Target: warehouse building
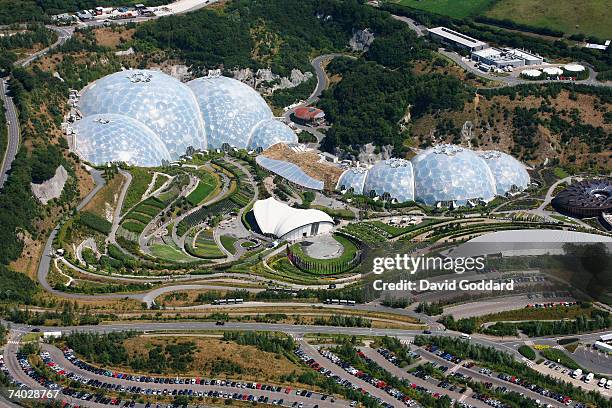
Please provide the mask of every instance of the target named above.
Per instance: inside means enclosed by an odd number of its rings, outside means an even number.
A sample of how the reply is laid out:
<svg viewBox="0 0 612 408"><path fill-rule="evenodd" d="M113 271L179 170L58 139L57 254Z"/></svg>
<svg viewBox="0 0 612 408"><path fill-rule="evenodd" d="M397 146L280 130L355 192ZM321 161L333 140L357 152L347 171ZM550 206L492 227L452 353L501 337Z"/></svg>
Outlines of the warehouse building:
<svg viewBox="0 0 612 408"><path fill-rule="evenodd" d="M443 43L458 47L473 52L489 47L486 43L453 30L446 27L437 27L435 28L428 29L428 32L431 37L440 41Z"/></svg>
<svg viewBox="0 0 612 408"><path fill-rule="evenodd" d="M529 65L539 65L543 63L543 58L538 55L532 54L522 50L508 48L500 49L492 47L471 52L471 56L472 60L497 68L504 68L509 66L514 68Z"/></svg>

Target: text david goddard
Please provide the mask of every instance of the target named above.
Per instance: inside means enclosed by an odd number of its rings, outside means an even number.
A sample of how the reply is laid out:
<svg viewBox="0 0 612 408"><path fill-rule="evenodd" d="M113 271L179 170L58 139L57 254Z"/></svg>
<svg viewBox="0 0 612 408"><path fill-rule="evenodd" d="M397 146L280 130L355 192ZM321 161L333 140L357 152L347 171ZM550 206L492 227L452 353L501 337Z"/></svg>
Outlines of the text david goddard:
<svg viewBox="0 0 612 408"><path fill-rule="evenodd" d="M447 280L440 282L434 282L424 279L414 281L402 280L395 282L385 282L382 280L377 280L373 281L373 289L379 291L396 291L400 292L415 291L455 291L459 290L464 291L510 291L514 290L514 280L503 281L489 280L470 281L466 280Z"/></svg>

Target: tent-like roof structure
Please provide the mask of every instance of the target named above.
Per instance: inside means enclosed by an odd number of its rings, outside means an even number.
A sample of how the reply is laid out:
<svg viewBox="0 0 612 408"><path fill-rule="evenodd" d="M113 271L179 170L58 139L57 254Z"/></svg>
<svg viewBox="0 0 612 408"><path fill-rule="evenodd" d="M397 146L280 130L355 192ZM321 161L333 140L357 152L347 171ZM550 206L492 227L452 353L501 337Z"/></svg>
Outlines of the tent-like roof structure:
<svg viewBox="0 0 612 408"><path fill-rule="evenodd" d="M265 234L271 234L279 238L296 229L316 222L333 224L333 220L329 215L322 211L314 209L299 209L291 207L270 197L264 200L260 200L256 201L253 207L253 212L256 220L261 230Z"/></svg>

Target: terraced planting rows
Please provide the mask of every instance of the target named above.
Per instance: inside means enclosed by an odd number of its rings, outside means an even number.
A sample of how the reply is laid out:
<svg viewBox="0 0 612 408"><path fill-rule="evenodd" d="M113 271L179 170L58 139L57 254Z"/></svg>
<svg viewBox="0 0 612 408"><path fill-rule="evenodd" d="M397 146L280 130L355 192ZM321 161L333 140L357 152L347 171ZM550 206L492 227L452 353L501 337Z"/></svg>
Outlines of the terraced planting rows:
<svg viewBox="0 0 612 408"><path fill-rule="evenodd" d="M128 231L140 234L151 220L167 206L160 200L154 197L149 197L134 207L122 220L121 226Z"/></svg>
<svg viewBox="0 0 612 408"><path fill-rule="evenodd" d="M185 249L190 255L206 259L216 259L225 257L224 253L219 249L214 240L212 229L207 229L198 233L198 234L195 240L195 244L193 247L191 238L188 238L185 243Z"/></svg>

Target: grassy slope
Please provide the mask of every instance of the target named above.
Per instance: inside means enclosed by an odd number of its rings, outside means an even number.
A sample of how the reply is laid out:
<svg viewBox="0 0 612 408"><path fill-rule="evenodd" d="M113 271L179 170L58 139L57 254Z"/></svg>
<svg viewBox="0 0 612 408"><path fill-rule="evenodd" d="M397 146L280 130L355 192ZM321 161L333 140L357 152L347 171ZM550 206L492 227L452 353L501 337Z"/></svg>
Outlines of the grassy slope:
<svg viewBox="0 0 612 408"><path fill-rule="evenodd" d="M596 36L607 39L612 37L612 22L610 18L610 2L606 0L587 0L583 1L567 0L500 0L485 13L487 16L500 19L510 19L519 23L550 28L560 30L568 34L579 33Z"/></svg>
<svg viewBox="0 0 612 408"><path fill-rule="evenodd" d="M399 0L398 3L414 8L449 16L456 18L462 18L478 14L489 7L494 2L490 0L409 0Z"/></svg>

